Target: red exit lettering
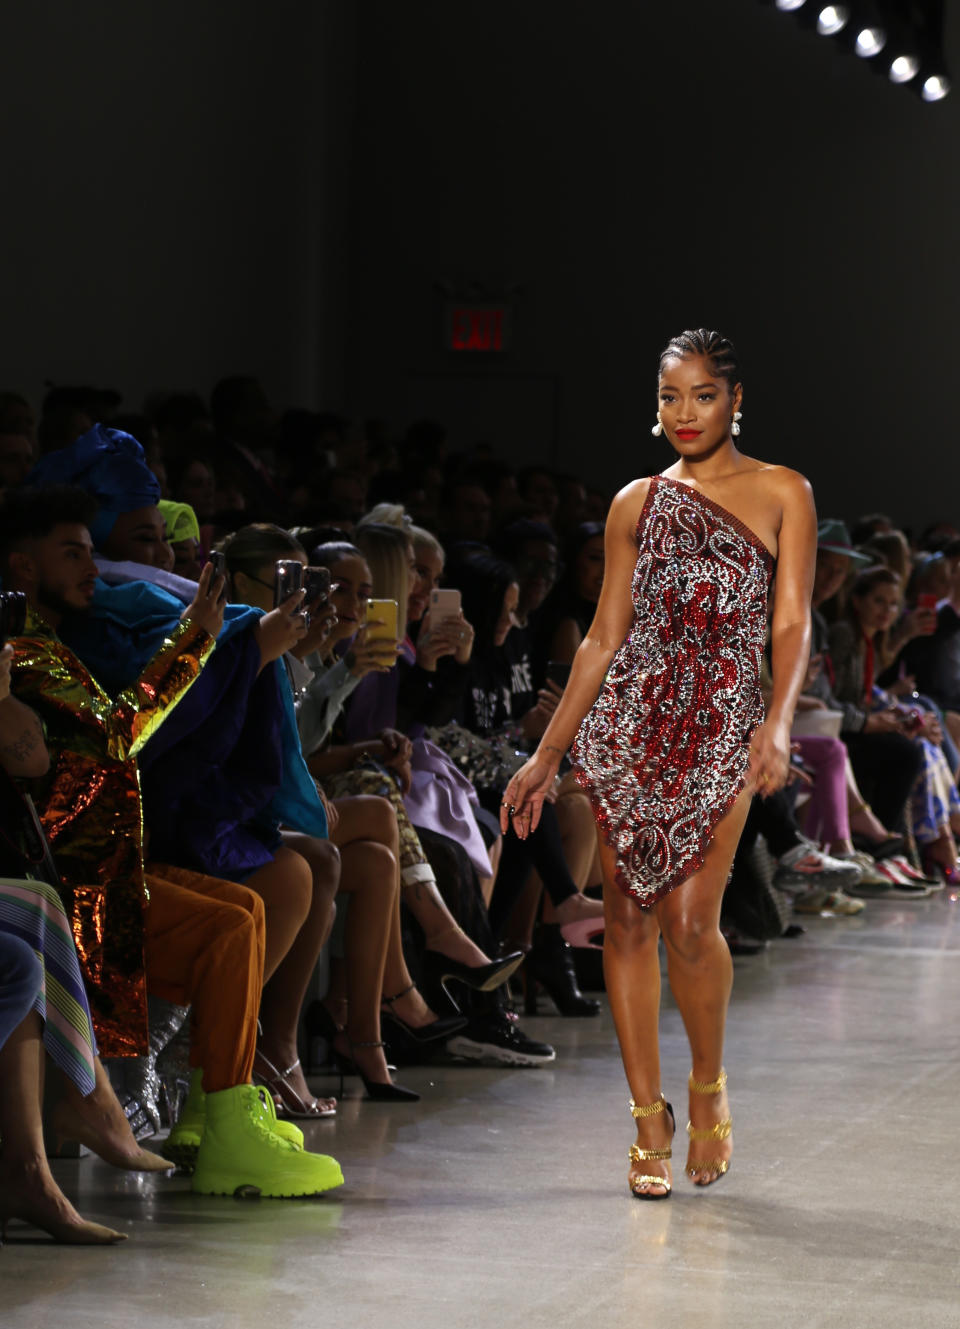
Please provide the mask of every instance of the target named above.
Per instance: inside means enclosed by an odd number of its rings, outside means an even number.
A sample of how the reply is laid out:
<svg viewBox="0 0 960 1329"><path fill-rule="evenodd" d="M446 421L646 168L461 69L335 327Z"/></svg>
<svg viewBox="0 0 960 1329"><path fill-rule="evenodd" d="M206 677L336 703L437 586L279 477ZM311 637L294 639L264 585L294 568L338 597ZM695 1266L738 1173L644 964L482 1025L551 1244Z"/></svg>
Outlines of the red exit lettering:
<svg viewBox="0 0 960 1329"><path fill-rule="evenodd" d="M503 351L504 308L487 308L455 307L451 312L451 349L459 351Z"/></svg>

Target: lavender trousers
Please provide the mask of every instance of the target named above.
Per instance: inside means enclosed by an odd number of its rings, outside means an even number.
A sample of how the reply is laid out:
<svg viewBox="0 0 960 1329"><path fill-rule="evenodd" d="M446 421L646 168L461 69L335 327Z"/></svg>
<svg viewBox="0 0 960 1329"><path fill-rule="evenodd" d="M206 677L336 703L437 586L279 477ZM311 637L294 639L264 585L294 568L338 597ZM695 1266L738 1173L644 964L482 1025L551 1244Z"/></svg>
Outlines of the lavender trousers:
<svg viewBox="0 0 960 1329"><path fill-rule="evenodd" d="M847 751L845 744L838 738L819 736L805 736L791 740L798 745L804 765L814 773L814 781L806 811L805 831L813 839L826 846L850 837L846 775Z"/></svg>

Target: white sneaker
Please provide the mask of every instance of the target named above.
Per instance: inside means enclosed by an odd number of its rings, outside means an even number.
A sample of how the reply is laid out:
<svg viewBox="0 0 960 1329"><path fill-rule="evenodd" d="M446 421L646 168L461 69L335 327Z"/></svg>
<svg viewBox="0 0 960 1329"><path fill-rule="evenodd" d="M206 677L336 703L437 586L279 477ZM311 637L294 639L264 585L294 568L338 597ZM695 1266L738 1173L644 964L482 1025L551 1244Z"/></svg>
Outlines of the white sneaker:
<svg viewBox="0 0 960 1329"><path fill-rule="evenodd" d="M773 884L782 889L801 886L808 890L817 885L835 889L859 883L863 874L861 867L852 861L832 857L821 850L812 842L801 836L799 843L778 859Z"/></svg>

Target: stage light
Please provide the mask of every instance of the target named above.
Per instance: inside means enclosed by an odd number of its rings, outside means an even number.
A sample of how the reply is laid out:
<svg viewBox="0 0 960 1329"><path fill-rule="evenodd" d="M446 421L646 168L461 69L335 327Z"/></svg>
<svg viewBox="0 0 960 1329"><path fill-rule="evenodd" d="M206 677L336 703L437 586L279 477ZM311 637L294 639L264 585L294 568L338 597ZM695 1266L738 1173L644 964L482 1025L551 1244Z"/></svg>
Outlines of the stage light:
<svg viewBox="0 0 960 1329"><path fill-rule="evenodd" d="M855 53L862 58L872 58L881 52L887 41L886 33L882 27L864 27L857 34L854 46Z"/></svg>
<svg viewBox="0 0 960 1329"><path fill-rule="evenodd" d="M850 11L848 5L838 4L831 4L823 7L818 14L817 23L817 30L820 35L829 36L837 34L846 26L850 16Z"/></svg>
<svg viewBox="0 0 960 1329"><path fill-rule="evenodd" d="M918 57L912 54L900 54L893 59L889 67L889 79L896 84L904 84L913 79L919 71L920 63Z"/></svg>
<svg viewBox="0 0 960 1329"><path fill-rule="evenodd" d="M844 3L820 0L760 0L761 4L795 16L798 29L828 37L842 36L833 44L836 50L851 51L879 76L897 85L908 85L918 97L927 102L941 101L952 92L952 83L944 56L944 31L946 0L848 0Z"/></svg>
<svg viewBox="0 0 960 1329"><path fill-rule="evenodd" d="M941 100L948 95L951 89L950 79L945 74L932 74L923 81L921 91L922 99L929 102Z"/></svg>

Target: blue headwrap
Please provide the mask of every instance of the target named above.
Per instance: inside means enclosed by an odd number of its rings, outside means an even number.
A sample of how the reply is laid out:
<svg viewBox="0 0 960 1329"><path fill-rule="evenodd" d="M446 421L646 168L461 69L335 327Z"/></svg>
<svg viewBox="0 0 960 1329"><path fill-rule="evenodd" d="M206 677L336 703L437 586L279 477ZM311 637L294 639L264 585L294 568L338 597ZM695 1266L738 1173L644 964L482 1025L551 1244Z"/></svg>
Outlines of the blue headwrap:
<svg viewBox="0 0 960 1329"><path fill-rule="evenodd" d="M119 515L157 504L161 495L160 485L146 463L144 450L132 435L97 424L68 446L43 456L26 479L26 485L43 488L60 485L77 485L96 498L100 508L90 529L95 548L102 549Z"/></svg>

